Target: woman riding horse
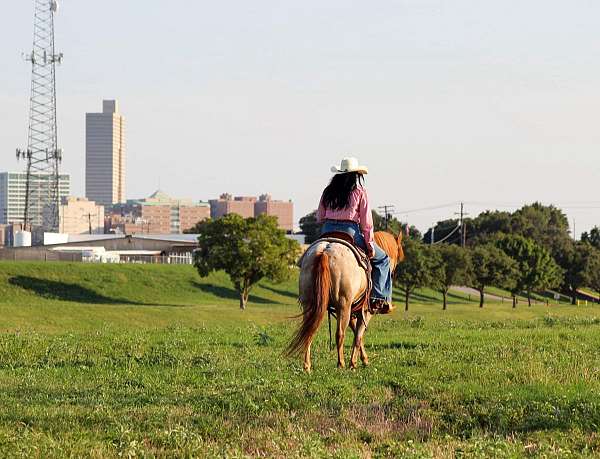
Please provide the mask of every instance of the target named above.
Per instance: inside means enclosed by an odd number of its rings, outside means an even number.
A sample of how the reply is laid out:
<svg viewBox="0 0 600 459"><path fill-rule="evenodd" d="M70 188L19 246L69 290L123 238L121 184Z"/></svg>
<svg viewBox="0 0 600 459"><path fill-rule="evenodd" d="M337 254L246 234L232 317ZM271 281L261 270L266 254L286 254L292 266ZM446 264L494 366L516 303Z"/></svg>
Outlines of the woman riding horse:
<svg viewBox="0 0 600 459"><path fill-rule="evenodd" d="M366 190L363 184L363 176L369 172L366 166L360 166L356 158L343 158L340 169L334 166L331 170L335 174L323 192L317 212L317 221L322 224L321 234L333 232L344 232L351 236L356 244L366 252L371 260L372 272L371 311L384 314L389 312L393 307L391 303L392 297L392 273L390 267L390 259L384 250L378 246L374 240L373 222L371 210Z"/></svg>
<svg viewBox="0 0 600 459"><path fill-rule="evenodd" d="M323 193L318 213L323 225L323 234L329 232L345 232L370 255L373 266L373 288L371 302L365 297L368 286L367 272L357 259L353 251L345 242L332 239L320 239L309 247L301 259L299 282L299 301L303 309L301 322L287 349L288 356L304 352L304 369L311 372L311 346L313 339L329 308L334 312L337 319L336 341L339 367L345 367L343 347L346 328L350 325L355 335L350 362L352 368L356 368L356 360L359 353L364 364L369 364L365 349L363 335L373 313L386 313L391 311L391 275L397 263L403 260L402 233L395 237L389 233L379 232L373 234L372 216L366 192L362 184L362 176L367 173L367 168L359 165L355 158L345 158L339 168L333 168L335 175ZM359 306L361 312L353 315L354 305Z"/></svg>

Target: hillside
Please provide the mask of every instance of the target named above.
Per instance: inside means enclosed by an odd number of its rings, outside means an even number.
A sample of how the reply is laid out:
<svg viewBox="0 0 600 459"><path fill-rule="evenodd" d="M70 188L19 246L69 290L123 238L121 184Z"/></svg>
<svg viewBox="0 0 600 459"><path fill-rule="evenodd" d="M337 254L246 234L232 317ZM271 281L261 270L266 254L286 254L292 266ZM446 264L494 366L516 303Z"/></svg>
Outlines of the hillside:
<svg viewBox="0 0 600 459"><path fill-rule="evenodd" d="M419 291L409 311L373 318L365 338L372 365L348 372L336 369L335 353L329 351L326 321L313 345L314 374L303 374L300 358L286 359L281 356L296 323L289 318L297 313L295 278L283 285L261 284L255 291L247 310L240 312L236 296L223 273L200 279L191 267L178 266L0 263L0 443L0 457L545 457L583 457L600 453L597 430L600 420L598 332L600 324L600 308L562 305L511 308L508 303L491 303L483 309L455 294L447 311L442 311L437 292ZM346 358L351 337L346 338Z"/></svg>

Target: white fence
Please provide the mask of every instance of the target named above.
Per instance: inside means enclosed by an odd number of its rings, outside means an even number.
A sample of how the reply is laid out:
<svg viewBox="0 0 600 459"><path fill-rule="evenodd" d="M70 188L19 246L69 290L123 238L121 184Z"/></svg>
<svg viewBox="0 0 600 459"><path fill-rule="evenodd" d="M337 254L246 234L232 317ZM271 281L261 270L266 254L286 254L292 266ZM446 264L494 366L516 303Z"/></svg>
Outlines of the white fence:
<svg viewBox="0 0 600 459"><path fill-rule="evenodd" d="M121 253L116 257L88 257L84 256L82 261L90 263L110 263L133 264L166 264L189 265L193 265L193 257L191 253L174 253L167 255L129 255Z"/></svg>
<svg viewBox="0 0 600 459"><path fill-rule="evenodd" d="M151 264L164 264L193 265L193 258L191 253L176 253L178 254L173 254L157 256L151 255L131 255L121 254L119 263L128 263Z"/></svg>

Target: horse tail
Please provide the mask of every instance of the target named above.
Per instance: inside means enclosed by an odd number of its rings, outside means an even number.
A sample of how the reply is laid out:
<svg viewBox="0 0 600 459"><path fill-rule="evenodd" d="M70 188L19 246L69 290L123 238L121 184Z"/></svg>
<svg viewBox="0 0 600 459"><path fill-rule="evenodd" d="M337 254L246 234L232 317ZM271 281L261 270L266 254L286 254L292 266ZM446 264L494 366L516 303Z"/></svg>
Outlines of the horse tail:
<svg viewBox="0 0 600 459"><path fill-rule="evenodd" d="M329 256L323 252L316 255L314 260L312 269L313 287L312 295L303 304L302 322L299 327L286 350L286 355L291 356L299 354L305 351L319 327L324 317L329 305L331 285L331 278L329 266Z"/></svg>

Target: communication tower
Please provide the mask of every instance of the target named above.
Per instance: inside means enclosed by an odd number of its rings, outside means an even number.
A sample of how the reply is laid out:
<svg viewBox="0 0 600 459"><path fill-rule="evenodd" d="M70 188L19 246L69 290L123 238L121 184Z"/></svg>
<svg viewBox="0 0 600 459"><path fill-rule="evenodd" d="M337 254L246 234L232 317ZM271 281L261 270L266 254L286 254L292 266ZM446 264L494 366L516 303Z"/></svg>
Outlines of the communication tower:
<svg viewBox="0 0 600 459"><path fill-rule="evenodd" d="M56 65L61 63L64 54L55 52L54 33L54 17L58 10L58 3L54 0L34 0L34 21L33 48L30 54L23 56L32 66L28 138L27 150L17 149L17 159L26 161L26 188L23 220L24 228L30 229L32 225L41 225L45 231L57 231L59 224L59 166L62 159L62 150L57 146L56 86L55 75Z"/></svg>

